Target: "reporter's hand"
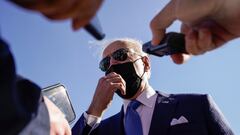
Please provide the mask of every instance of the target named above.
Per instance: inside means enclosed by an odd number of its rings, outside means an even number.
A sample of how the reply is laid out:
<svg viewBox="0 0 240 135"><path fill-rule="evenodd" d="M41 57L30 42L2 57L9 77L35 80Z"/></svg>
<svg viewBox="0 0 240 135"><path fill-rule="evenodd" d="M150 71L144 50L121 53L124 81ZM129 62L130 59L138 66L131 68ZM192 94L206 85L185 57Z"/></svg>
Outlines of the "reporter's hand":
<svg viewBox="0 0 240 135"><path fill-rule="evenodd" d="M186 49L189 54L196 55L202 54L208 51L213 50L221 46L230 40L239 36L240 36L240 9L238 6L240 3L240 1L234 0L210 0L171 0L164 8L164 9L157 14L150 23L153 36L152 40L152 44L157 45L161 40L165 34L166 28L170 26L176 19L182 21L181 32L185 34ZM174 62L178 64L182 64L186 59L186 55L180 54L176 54L171 56Z"/></svg>
<svg viewBox="0 0 240 135"><path fill-rule="evenodd" d="M104 0L13 0L11 1L25 8L33 10L38 11L48 18L52 20L56 20L71 19L72 21L72 27L75 31L76 30L85 25L86 25L95 14L101 5L103 1Z"/></svg>
<svg viewBox="0 0 240 135"><path fill-rule="evenodd" d="M57 106L50 101L47 97L44 97L44 100L46 105L48 109L50 120L50 135L71 135L71 130L69 125L66 119L65 118L64 114L59 110Z"/></svg>
<svg viewBox="0 0 240 135"><path fill-rule="evenodd" d="M126 84L124 80L120 75L115 73L116 72L113 72L99 79L99 81L94 95L90 106L87 112L89 114L100 117L102 116L104 112L110 104L114 95L114 92L118 89L122 92L123 96L125 94L126 86Z"/></svg>

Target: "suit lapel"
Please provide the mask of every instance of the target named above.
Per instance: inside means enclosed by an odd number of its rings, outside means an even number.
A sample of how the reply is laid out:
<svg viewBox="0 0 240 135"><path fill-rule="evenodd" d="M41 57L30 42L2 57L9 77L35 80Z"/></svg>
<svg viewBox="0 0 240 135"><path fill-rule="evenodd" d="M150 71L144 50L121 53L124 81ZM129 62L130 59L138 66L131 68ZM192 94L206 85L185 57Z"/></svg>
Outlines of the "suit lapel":
<svg viewBox="0 0 240 135"><path fill-rule="evenodd" d="M174 111L176 107L176 103L177 103L176 99L173 98L168 95L162 93L156 92L158 93L158 97L157 97L153 114L150 128L149 133L149 135L166 135L170 126L170 123L173 117Z"/></svg>
<svg viewBox="0 0 240 135"><path fill-rule="evenodd" d="M122 108L120 112L119 113L121 114L118 115L117 122L116 124L119 124L114 126L116 127L116 128L114 132L114 135L125 135L124 125L123 124L124 113L123 109L124 110L122 105ZM111 130L110 128L109 130Z"/></svg>

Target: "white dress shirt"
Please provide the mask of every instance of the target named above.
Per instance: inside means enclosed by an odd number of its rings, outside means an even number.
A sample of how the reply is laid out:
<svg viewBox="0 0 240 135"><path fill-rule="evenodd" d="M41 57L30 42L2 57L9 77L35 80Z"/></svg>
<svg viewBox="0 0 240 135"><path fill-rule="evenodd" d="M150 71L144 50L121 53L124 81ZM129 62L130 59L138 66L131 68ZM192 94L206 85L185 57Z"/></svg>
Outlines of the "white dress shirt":
<svg viewBox="0 0 240 135"><path fill-rule="evenodd" d="M136 99L137 100L142 103L136 110L138 112L141 119L143 131L143 135L148 135L149 129L150 129L151 121L154 109L157 96L157 95L156 91L152 89L153 88L149 86L149 87L144 90ZM92 127L91 131L92 130L95 129L99 124L101 120L101 117L97 117L92 115L90 115L85 112L84 115L85 118L88 125ZM124 112L125 115L126 111L127 107L131 100L123 100Z"/></svg>

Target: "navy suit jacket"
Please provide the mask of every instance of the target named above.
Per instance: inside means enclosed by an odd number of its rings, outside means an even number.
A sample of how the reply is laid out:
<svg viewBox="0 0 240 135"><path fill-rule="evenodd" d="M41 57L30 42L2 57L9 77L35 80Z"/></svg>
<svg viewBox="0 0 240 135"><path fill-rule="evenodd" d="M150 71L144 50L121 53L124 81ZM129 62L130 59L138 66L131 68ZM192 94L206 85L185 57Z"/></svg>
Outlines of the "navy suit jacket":
<svg viewBox="0 0 240 135"><path fill-rule="evenodd" d="M214 102L209 95L191 94L173 94L169 95L162 93L158 92L158 97L157 97L154 111L149 132L149 135L233 135L233 133L222 114L219 110ZM123 106L121 111L115 115L102 121L97 128L92 131L90 135L124 135L123 117L124 115L123 110ZM72 135L87 135L90 131L91 127L86 124L86 120L82 115L72 129ZM170 124L173 118L179 119L183 115L189 122L172 126Z"/></svg>

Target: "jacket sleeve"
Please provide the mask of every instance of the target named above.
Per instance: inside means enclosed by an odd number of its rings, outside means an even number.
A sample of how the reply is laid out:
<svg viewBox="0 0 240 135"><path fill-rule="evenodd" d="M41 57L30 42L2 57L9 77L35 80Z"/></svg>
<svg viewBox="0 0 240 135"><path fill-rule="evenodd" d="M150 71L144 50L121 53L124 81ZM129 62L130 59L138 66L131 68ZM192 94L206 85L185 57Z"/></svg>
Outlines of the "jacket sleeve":
<svg viewBox="0 0 240 135"><path fill-rule="evenodd" d="M207 125L209 133L209 134L214 135L234 135L234 134L227 121L222 113L214 101L211 96L207 95L204 95L204 101L203 101L205 113L207 121Z"/></svg>
<svg viewBox="0 0 240 135"><path fill-rule="evenodd" d="M73 125L72 131L72 135L89 135L89 134L91 131L92 127L88 125L85 118L83 114L81 116L74 126Z"/></svg>
<svg viewBox="0 0 240 135"><path fill-rule="evenodd" d="M16 102L17 98L15 94L16 92L15 85L16 87L15 81L16 83L16 78L15 67L14 63L13 58L6 43L0 38L0 88L1 92L0 97L0 107L3 108L0 112L0 117L1 121L10 120L11 117L18 113L19 109L17 106L18 106L18 102Z"/></svg>
<svg viewBox="0 0 240 135"><path fill-rule="evenodd" d="M18 93L16 87L16 79L17 79L16 75L14 62L13 57L11 53L7 44L0 38L0 91L1 89L0 98L0 107L2 108L0 112L0 121L4 124L0 127L5 130L0 130L0 134L13 134L20 131L27 123L29 121L30 117L27 116L26 113L22 107L20 102L18 102L19 98L17 94Z"/></svg>
<svg viewBox="0 0 240 135"><path fill-rule="evenodd" d="M28 80L16 75L15 65L14 64L14 60L9 48L6 42L4 42L0 37L0 93L0 107L2 108L0 112L0 121L5 124L2 124L1 127L0 134L18 134L30 121L31 120L37 116L39 105L40 103L44 103L41 94L41 89L35 84ZM48 118L48 113L46 109L45 112L45 117ZM49 125L49 121L47 124L47 121L45 126Z"/></svg>

